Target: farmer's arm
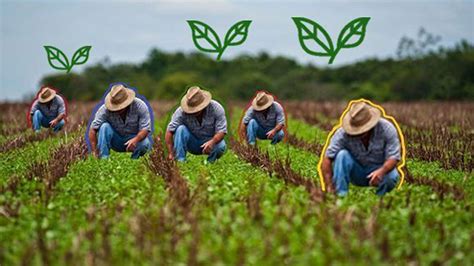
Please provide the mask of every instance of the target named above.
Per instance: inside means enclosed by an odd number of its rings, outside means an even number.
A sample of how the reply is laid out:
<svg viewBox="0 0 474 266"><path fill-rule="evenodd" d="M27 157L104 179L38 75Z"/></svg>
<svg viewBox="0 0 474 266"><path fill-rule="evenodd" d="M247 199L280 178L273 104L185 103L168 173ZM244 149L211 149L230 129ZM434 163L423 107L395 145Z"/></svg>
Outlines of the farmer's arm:
<svg viewBox="0 0 474 266"><path fill-rule="evenodd" d="M250 121L253 117L253 108L250 106L246 111L244 117L243 117L240 129L240 136L245 139L247 138L247 126Z"/></svg>
<svg viewBox="0 0 474 266"><path fill-rule="evenodd" d="M283 128L286 122L285 119L285 115L283 107L277 102L275 102L276 114L276 122L277 124L275 128L273 129L277 132Z"/></svg>
<svg viewBox="0 0 474 266"><path fill-rule="evenodd" d="M58 116L53 120L55 121L54 125L55 125L60 122L60 121L66 117L66 109L64 100L60 96L57 98L59 102Z"/></svg>
<svg viewBox="0 0 474 266"><path fill-rule="evenodd" d="M391 158L386 160L382 166L371 173L366 177L370 178L369 184L373 186L377 186L382 179L386 174L394 169L398 162L398 160Z"/></svg>
<svg viewBox="0 0 474 266"><path fill-rule="evenodd" d="M91 123L88 136L91 148L91 151L93 155L98 156L97 143L97 132L98 132L101 125L105 122L106 122L106 109L104 105L103 105L96 111L94 119Z"/></svg>
<svg viewBox="0 0 474 266"><path fill-rule="evenodd" d="M147 129L141 129L137 134L137 135L126 142L123 144L126 146L126 150L129 151L133 151L136 147L137 144L148 136L150 131Z"/></svg>
<svg viewBox="0 0 474 266"><path fill-rule="evenodd" d="M324 155L321 156L323 161L322 160L321 168L323 179L327 185L328 191L332 191L332 179L333 175L332 164L336 156L345 146L345 136L342 128L339 128L334 134L331 139L327 148Z"/></svg>
<svg viewBox="0 0 474 266"><path fill-rule="evenodd" d="M284 124L277 124L273 130L276 132L279 132L282 128L283 130Z"/></svg>
<svg viewBox="0 0 474 266"><path fill-rule="evenodd" d="M183 112L181 108L179 106L173 114L171 120L168 125L167 128L165 135L165 140L166 146L168 150L168 158L172 160L174 159L174 143L173 141L174 133L179 126L183 124Z"/></svg>
<svg viewBox="0 0 474 266"><path fill-rule="evenodd" d="M94 156L98 157L97 142L97 130L92 127L91 126L88 134L89 140L89 141L92 153Z"/></svg>
<svg viewBox="0 0 474 266"><path fill-rule="evenodd" d="M32 105L32 107L31 105L30 115L33 116L36 110L39 110L38 105L39 105L38 100L35 100Z"/></svg>
<svg viewBox="0 0 474 266"><path fill-rule="evenodd" d="M66 116L65 113L62 113L60 114L54 119L50 122L50 126L53 127L55 126Z"/></svg>
<svg viewBox="0 0 474 266"><path fill-rule="evenodd" d="M275 102L276 116L276 125L272 130L267 133L268 138L271 139L284 127L285 123L285 118L284 111L282 107L279 103Z"/></svg>
<svg viewBox="0 0 474 266"><path fill-rule="evenodd" d="M323 178L329 187L331 184L333 174L332 167L332 159L324 155L321 167Z"/></svg>
<svg viewBox="0 0 474 266"><path fill-rule="evenodd" d="M222 132L217 132L213 137L213 138L201 145L202 151L205 154L209 154L217 143L218 143L224 139L226 133L221 131Z"/></svg>
<svg viewBox="0 0 474 266"><path fill-rule="evenodd" d="M217 132L211 140L215 143L213 144L216 144L223 140L225 136L226 133L222 132Z"/></svg>
<svg viewBox="0 0 474 266"><path fill-rule="evenodd" d="M38 100L35 100L32 105L31 107L30 114L30 120L31 122L34 120L32 119L34 114L36 110L40 110L38 108ZM32 126L32 123L31 124Z"/></svg>
<svg viewBox="0 0 474 266"><path fill-rule="evenodd" d="M211 139L202 145L201 144L202 152L205 154L209 154L213 149L215 144L216 144L223 140L225 136L226 133L227 135L227 122L224 108L219 104L216 108L216 120L214 128L215 129L215 133L212 139Z"/></svg>
<svg viewBox="0 0 474 266"><path fill-rule="evenodd" d="M167 130L165 134L165 142L167 147L168 153L168 158L170 159L174 159L174 149L173 138L174 132L169 131Z"/></svg>
<svg viewBox="0 0 474 266"><path fill-rule="evenodd" d="M150 110L149 112L148 107L145 103L141 102L137 105L137 111L139 115L138 125L139 127L139 131L136 136L126 142L125 143L127 152L128 151L133 151L136 147L137 144L148 136L151 131L151 125Z"/></svg>
<svg viewBox="0 0 474 266"><path fill-rule="evenodd" d="M399 138L398 133L394 125L390 123L384 125L384 136L386 143L384 151L385 155L385 161L383 165L379 168L369 174L368 178L370 178L369 185L377 185L387 173L393 170L401 159L401 147Z"/></svg>
<svg viewBox="0 0 474 266"><path fill-rule="evenodd" d="M239 132L241 137L244 139L248 138L247 137L247 125L243 123L242 123L240 127L240 132Z"/></svg>

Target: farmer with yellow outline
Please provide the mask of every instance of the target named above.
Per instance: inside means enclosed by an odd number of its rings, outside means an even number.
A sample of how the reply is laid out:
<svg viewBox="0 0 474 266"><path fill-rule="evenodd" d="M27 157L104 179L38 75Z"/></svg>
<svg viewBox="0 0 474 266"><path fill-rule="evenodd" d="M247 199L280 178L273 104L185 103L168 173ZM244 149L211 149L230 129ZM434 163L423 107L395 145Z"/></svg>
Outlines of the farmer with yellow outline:
<svg viewBox="0 0 474 266"><path fill-rule="evenodd" d="M384 195L392 190L396 185L399 178L399 174L396 168L397 164L402 159L401 152L401 143L396 126L386 119L382 117L382 113L374 104L369 101L352 101L341 118L342 125L335 132L332 136L322 159L321 168L324 180L331 180L338 196L347 196L349 183L359 186L373 186L377 187L376 194L380 196Z"/></svg>

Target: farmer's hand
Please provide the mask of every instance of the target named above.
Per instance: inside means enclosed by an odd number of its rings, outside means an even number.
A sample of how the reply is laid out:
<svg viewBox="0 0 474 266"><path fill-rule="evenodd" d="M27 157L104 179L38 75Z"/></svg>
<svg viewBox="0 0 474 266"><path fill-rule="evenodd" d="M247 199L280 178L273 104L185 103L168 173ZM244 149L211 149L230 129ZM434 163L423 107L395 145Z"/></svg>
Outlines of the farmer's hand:
<svg viewBox="0 0 474 266"><path fill-rule="evenodd" d="M132 138L126 142L125 143L124 145L126 146L126 151L131 152L133 152L135 149L137 145L138 141L139 140L135 137L133 138Z"/></svg>
<svg viewBox="0 0 474 266"><path fill-rule="evenodd" d="M168 155L168 159L170 160L174 160L175 158L173 152L169 152Z"/></svg>
<svg viewBox="0 0 474 266"><path fill-rule="evenodd" d="M92 154L95 158L99 158L99 151L96 149L95 148L92 152Z"/></svg>
<svg viewBox="0 0 474 266"><path fill-rule="evenodd" d="M268 139L273 139L274 135L275 137L276 131L277 130L273 129L271 130L270 131L266 133Z"/></svg>
<svg viewBox="0 0 474 266"><path fill-rule="evenodd" d="M370 178L369 185L374 186L378 186L378 185L382 179L385 174L385 172L383 168L379 168L368 175L367 178Z"/></svg>
<svg viewBox="0 0 474 266"><path fill-rule="evenodd" d="M215 144L213 140L214 139L212 139L208 141L202 145L201 144L202 152L205 154L210 154L213 149Z"/></svg>
<svg viewBox="0 0 474 266"><path fill-rule="evenodd" d="M53 120L49 122L50 127L55 127L58 123L59 121L57 119L53 119Z"/></svg>

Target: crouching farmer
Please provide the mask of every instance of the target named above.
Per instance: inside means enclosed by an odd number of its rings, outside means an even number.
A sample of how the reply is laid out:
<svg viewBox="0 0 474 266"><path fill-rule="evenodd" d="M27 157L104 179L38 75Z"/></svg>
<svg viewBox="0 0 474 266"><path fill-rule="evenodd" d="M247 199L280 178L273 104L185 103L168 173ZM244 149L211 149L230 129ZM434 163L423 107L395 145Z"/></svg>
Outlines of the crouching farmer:
<svg viewBox="0 0 474 266"><path fill-rule="evenodd" d="M283 129L285 125L285 117L283 108L278 102L274 101L273 96L264 92L259 92L253 100L251 105L247 110L242 120L241 129L241 136L245 137L250 145L255 145L256 139L271 140L271 144L275 144L281 141L284 137L284 133Z"/></svg>
<svg viewBox="0 0 474 266"><path fill-rule="evenodd" d="M180 161L185 161L187 152L197 155L204 154L208 154L207 161L213 163L224 154L226 147L224 137L227 132L227 122L224 109L221 104L212 99L211 93L195 86L188 89L186 95L182 98L180 107L175 111L167 128L165 139L168 150L168 158Z"/></svg>
<svg viewBox="0 0 474 266"><path fill-rule="evenodd" d="M39 93L37 99L33 103L31 107L30 114L31 115L32 127L35 132L40 132L41 127L52 128L55 133L61 130L65 123L66 111L65 103L62 97L56 94L56 91L47 87L43 87Z"/></svg>
<svg viewBox="0 0 474 266"><path fill-rule="evenodd" d="M342 119L342 127L336 130L330 141L324 156L321 169L325 180L332 180L337 196L344 196L348 193L349 187L349 183L359 186L375 186L377 195L381 196L392 190L395 186L399 178L399 174L396 168L397 163L401 160L400 147L400 142L397 130L393 124L387 120L381 117L381 111L369 102L354 102L346 113Z"/></svg>
<svg viewBox="0 0 474 266"><path fill-rule="evenodd" d="M110 149L119 152L132 152L131 159L137 159L151 149L151 114L145 102L135 96L135 91L120 84L113 86L105 98L104 104L98 109L92 122L88 133L91 150L96 157L107 158L110 156Z"/></svg>

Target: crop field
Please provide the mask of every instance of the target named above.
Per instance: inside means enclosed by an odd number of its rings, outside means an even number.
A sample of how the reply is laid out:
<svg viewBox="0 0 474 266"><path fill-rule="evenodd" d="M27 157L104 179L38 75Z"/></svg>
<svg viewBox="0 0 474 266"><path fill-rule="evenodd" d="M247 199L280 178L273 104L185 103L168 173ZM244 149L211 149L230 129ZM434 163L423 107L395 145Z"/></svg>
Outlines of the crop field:
<svg viewBox="0 0 474 266"><path fill-rule="evenodd" d="M346 103L284 102L288 117L288 132L285 142L273 146L261 140L255 148L242 144L237 133L237 126L245 104L235 103L226 105L229 125L226 154L214 164L204 164L205 157L189 155L186 163L175 163L166 159L162 135L173 103L152 102L155 118L154 149L140 160L130 160L130 154L112 153L110 160L98 160L88 155L84 135L88 119L94 104L75 102L69 104L68 121L64 130L57 134L43 132L35 135L25 122L27 104L0 104L0 230L0 265L333 265L407 264L414 265L474 265L474 181L473 167L474 103L383 103L388 114L394 116L400 124L407 142L407 160L405 184L381 198L376 196L372 188L350 187L349 195L343 199L322 191L316 167L327 136Z"/></svg>

